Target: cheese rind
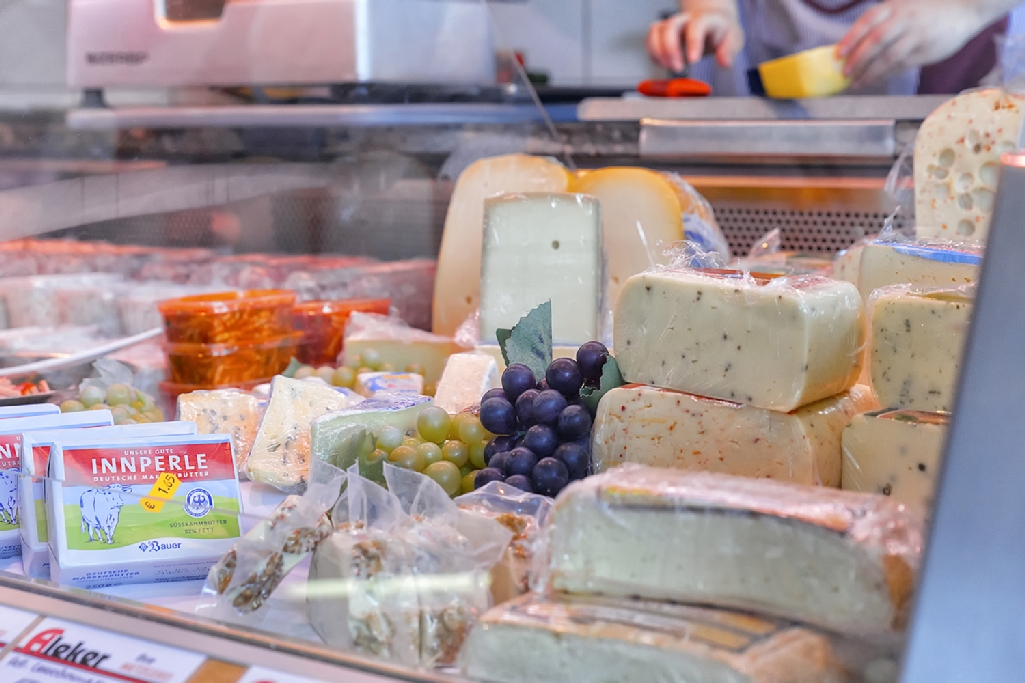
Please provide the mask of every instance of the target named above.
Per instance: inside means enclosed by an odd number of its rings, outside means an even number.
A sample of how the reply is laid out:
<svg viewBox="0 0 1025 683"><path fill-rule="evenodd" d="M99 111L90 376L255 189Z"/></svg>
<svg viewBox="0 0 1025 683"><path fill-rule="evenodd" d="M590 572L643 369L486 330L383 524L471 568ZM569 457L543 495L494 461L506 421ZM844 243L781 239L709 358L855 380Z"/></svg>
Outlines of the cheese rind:
<svg viewBox="0 0 1025 683"><path fill-rule="evenodd" d="M816 683L842 680L841 671L826 638L808 630L738 612L638 600L529 595L489 610L472 630L459 658L462 672L467 678L502 683L542 683L558 681L640 683Z"/></svg>
<svg viewBox="0 0 1025 683"><path fill-rule="evenodd" d="M873 390L884 408L901 408L930 412L949 412L953 409L954 395L973 306L973 295L958 291L925 291L896 287L877 290L868 304L870 335L869 353Z"/></svg>
<svg viewBox="0 0 1025 683"><path fill-rule="evenodd" d="M872 634L905 627L922 541L921 521L887 497L708 473L691 473L639 466L625 466L571 484L557 499L551 526L549 586L559 591L718 605L798 620L846 633Z"/></svg>
<svg viewBox="0 0 1025 683"><path fill-rule="evenodd" d="M815 276L783 277L768 281L711 271L667 270L634 275L625 284L616 307L614 345L623 377L629 382L645 384L786 412L815 401L839 394L853 386L860 372L860 351L864 336L861 298L853 285Z"/></svg>
<svg viewBox="0 0 1025 683"><path fill-rule="evenodd" d="M925 517L930 514L950 417L944 414L899 410L857 415L843 432L843 488L847 490L883 494L904 505L910 510Z"/></svg>
<svg viewBox="0 0 1025 683"><path fill-rule="evenodd" d="M460 353L450 357L444 373L438 384L434 404L453 414L480 403L482 397L488 390L501 386L497 363L490 355L482 353Z"/></svg>
<svg viewBox="0 0 1025 683"><path fill-rule="evenodd" d="M936 288L956 288L977 282L982 259L982 253L972 248L923 244L912 244L875 241L865 245L861 252L860 264L857 276L858 288L865 302L875 290L892 285L907 284Z"/></svg>
<svg viewBox="0 0 1025 683"><path fill-rule="evenodd" d="M598 472L628 463L695 471L702 471L837 487L841 481L841 439L844 428L856 414L875 409L877 405L869 387L856 386L848 392L804 406L791 413L784 413L640 385L629 385L608 391L599 405L592 436L592 464Z"/></svg>

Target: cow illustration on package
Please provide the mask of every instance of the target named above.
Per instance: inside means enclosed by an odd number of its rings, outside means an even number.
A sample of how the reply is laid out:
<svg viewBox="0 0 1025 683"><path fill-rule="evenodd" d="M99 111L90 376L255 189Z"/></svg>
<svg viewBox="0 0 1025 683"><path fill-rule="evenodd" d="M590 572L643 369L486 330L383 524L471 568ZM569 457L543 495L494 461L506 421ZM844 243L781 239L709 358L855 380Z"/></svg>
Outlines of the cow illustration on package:
<svg viewBox="0 0 1025 683"><path fill-rule="evenodd" d="M4 471L0 471L0 521L13 525L18 525L18 491L20 470L16 468L12 468Z"/></svg>
<svg viewBox="0 0 1025 683"><path fill-rule="evenodd" d="M132 487L114 483L102 488L86 490L80 497L81 521L81 532L89 534L89 541L97 540L103 542L105 534L107 544L114 544L113 535L119 521L121 509L126 503L122 494L132 493ZM95 530L96 539L92 538Z"/></svg>

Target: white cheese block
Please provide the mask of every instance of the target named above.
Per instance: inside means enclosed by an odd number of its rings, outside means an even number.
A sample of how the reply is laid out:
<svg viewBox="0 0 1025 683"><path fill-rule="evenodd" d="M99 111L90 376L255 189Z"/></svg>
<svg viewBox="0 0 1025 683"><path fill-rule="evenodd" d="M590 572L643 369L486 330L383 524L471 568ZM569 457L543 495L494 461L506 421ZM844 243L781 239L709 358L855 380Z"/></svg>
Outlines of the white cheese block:
<svg viewBox="0 0 1025 683"><path fill-rule="evenodd" d="M925 517L930 515L949 421L949 415L914 411L897 410L856 416L843 433L843 489L883 494L904 505L910 510Z"/></svg>
<svg viewBox="0 0 1025 683"><path fill-rule="evenodd" d="M858 287L859 282L858 278L859 274L862 255L864 248L864 244L856 243L847 249L839 252L832 265L830 276L834 279L849 282Z"/></svg>
<svg viewBox="0 0 1025 683"><path fill-rule="evenodd" d="M371 430L387 425L393 426L405 433L415 431L418 414L434 403L430 397L405 394L390 395L381 393L354 406L323 415L313 421L311 432L311 449L313 457L333 464L342 469L349 469L356 461L338 461L339 446L348 438L349 430L353 427L364 427Z"/></svg>
<svg viewBox="0 0 1025 683"><path fill-rule="evenodd" d="M484 393L493 388L501 387L497 363L492 356L482 353L462 353L451 356L437 388L434 399L435 404L450 413L455 414L479 403Z"/></svg>
<svg viewBox="0 0 1025 683"><path fill-rule="evenodd" d="M422 371L427 385L435 385L439 380L449 357L455 353L471 350L471 346L463 346L451 337L445 337L413 328L391 317L377 314L354 312L350 316L346 326L344 354L346 364L355 369L363 365L362 358L357 364L357 357L371 352L378 362L390 364L396 371L404 371L408 367L415 365Z"/></svg>
<svg viewBox="0 0 1025 683"><path fill-rule="evenodd" d="M247 465L249 478L287 492L302 489L305 485L309 468L311 426L316 417L345 408L347 404L346 396L335 389L277 375L272 382L271 397L254 443Z"/></svg>
<svg viewBox="0 0 1025 683"><path fill-rule="evenodd" d="M473 629L460 656L461 671L467 678L495 683L560 683L564 681L635 683L824 683L844 680L827 638L808 630L777 621L726 610L628 599L528 595L488 611Z"/></svg>
<svg viewBox="0 0 1025 683"><path fill-rule="evenodd" d="M448 208L439 256L435 284L433 314L433 329L436 334L452 337L461 324L480 307L481 262L484 207L485 199L507 193L530 192L567 192L572 176L560 163L549 159L524 155L508 155L479 160L467 168L458 178ZM428 382L436 382L436 378L428 378Z"/></svg>
<svg viewBox="0 0 1025 683"><path fill-rule="evenodd" d="M860 372L860 352L864 336L861 298L853 285L815 276L785 277L770 279L744 277L734 271L666 270L635 275L628 280L617 303L614 329L616 356L625 380L786 412L841 392L853 386Z"/></svg>
<svg viewBox="0 0 1025 683"><path fill-rule="evenodd" d="M920 238L939 238L957 241L984 241L987 237L999 176L1001 154L1017 149L1022 123L1025 97L999 89L987 89L966 92L945 102L926 118L916 136L914 156L915 206L916 231Z"/></svg>
<svg viewBox="0 0 1025 683"><path fill-rule="evenodd" d="M962 247L884 242L868 243L862 250L858 278L858 287L863 299L867 301L869 297L876 289L897 284L907 284L937 288L957 288L977 282L982 259L981 251L970 247Z"/></svg>
<svg viewBox="0 0 1025 683"><path fill-rule="evenodd" d="M480 339L485 342L495 342L497 328L511 328L532 309L550 300L552 304L552 343L577 345L600 338L605 301L604 286L604 257L602 249L600 207L595 199L584 195L531 193L498 197L485 201L484 240L481 282Z"/></svg>
<svg viewBox="0 0 1025 683"><path fill-rule="evenodd" d="M855 386L848 392L804 406L789 414L642 385L627 385L608 392L600 401L592 435L592 463L597 472L628 463L695 471L703 471L837 487L841 480L841 438L844 428L856 414L876 409L877 405L869 387Z"/></svg>
<svg viewBox="0 0 1025 683"><path fill-rule="evenodd" d="M882 408L902 408L930 412L951 412L973 305L973 297L965 292L953 291L913 291L906 288L895 287L878 291L869 301L870 339L869 353L873 388Z"/></svg>
<svg viewBox="0 0 1025 683"><path fill-rule="evenodd" d="M369 373L360 373L356 380L356 391L361 395L369 398L380 392L391 393L411 393L417 395L422 395L424 388L424 378L421 374L411 373L389 372L373 372Z"/></svg>
<svg viewBox="0 0 1025 683"><path fill-rule="evenodd" d="M833 489L708 473L692 473L633 465L617 468L572 484L559 495L551 520L549 583L555 590L717 605L802 621L845 633L874 634L905 627L922 541L921 521L888 498Z"/></svg>
<svg viewBox="0 0 1025 683"><path fill-rule="evenodd" d="M177 400L178 416L180 420L194 422L200 434L226 434L231 437L232 445L240 475L245 476L248 459L260 425L262 414L258 399L250 393L232 389L209 391L198 391L180 395Z"/></svg>

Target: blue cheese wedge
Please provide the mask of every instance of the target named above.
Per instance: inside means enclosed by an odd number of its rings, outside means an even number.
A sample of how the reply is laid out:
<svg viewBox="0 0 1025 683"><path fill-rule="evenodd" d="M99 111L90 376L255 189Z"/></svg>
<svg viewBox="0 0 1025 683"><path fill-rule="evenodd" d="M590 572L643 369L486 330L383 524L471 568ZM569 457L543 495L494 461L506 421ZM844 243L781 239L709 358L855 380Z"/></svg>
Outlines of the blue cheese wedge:
<svg viewBox="0 0 1025 683"><path fill-rule="evenodd" d="M200 434L225 434L230 435L240 475L244 475L249 456L260 425L262 414L258 399L250 393L232 389L211 391L199 391L180 395L177 402L179 419L194 422Z"/></svg>

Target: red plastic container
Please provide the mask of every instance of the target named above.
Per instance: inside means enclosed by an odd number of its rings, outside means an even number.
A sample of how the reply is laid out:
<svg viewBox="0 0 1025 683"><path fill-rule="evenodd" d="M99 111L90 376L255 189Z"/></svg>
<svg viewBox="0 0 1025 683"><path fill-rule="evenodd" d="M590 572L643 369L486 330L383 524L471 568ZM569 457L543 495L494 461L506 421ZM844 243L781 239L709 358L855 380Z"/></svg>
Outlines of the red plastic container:
<svg viewBox="0 0 1025 683"><path fill-rule="evenodd" d="M252 381L275 376L287 368L290 360L295 355L302 335L298 333L290 333L280 337L263 340L215 344L177 343L164 344L168 358L170 381L175 384L198 385L228 385Z"/></svg>
<svg viewBox="0 0 1025 683"><path fill-rule="evenodd" d="M293 332L292 321L292 311L296 297L295 292L284 290L250 290L224 292L184 297L160 302L158 309L164 319L166 337L170 343L250 343L263 340L276 339Z"/></svg>
<svg viewBox="0 0 1025 683"><path fill-rule="evenodd" d="M313 301L296 304L293 313L293 322L295 329L304 333L298 349L298 360L303 363L313 365L335 364L343 346L346 323L352 312L388 314L390 305L390 299L347 299L334 301Z"/></svg>

